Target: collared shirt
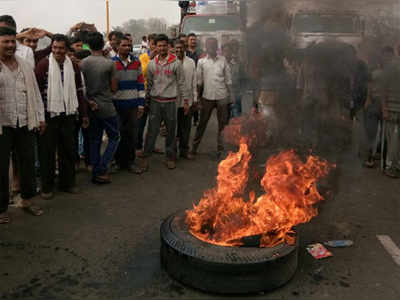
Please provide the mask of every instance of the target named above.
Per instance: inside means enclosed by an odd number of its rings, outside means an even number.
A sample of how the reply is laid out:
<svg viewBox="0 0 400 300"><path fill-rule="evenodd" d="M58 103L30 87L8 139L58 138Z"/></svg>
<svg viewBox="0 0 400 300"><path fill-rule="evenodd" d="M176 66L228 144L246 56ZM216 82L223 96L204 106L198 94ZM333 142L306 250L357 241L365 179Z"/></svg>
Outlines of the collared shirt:
<svg viewBox="0 0 400 300"><path fill-rule="evenodd" d="M31 48L21 44L18 41L17 44L15 55L25 60L30 64L33 69L35 68L35 59L33 51Z"/></svg>
<svg viewBox="0 0 400 300"><path fill-rule="evenodd" d="M118 57L120 61L124 66L126 68L132 61L131 57L129 54L126 60L124 60L120 57L119 53L116 57Z"/></svg>
<svg viewBox="0 0 400 300"><path fill-rule="evenodd" d="M44 106L46 112L48 117L51 117L55 115L48 114L47 107L47 97L49 69L49 60L50 59L46 58L42 60L38 64L35 69L35 73L39 87L41 93ZM78 109L79 113L82 117L87 117L87 105L86 100L83 93L82 79L81 72L77 64L73 64L75 75L75 81L79 105ZM61 77L63 82L64 75L63 64L60 64Z"/></svg>
<svg viewBox="0 0 400 300"><path fill-rule="evenodd" d="M24 75L19 65L16 70L12 71L4 64L0 62L0 110L2 122L1 126L6 126L14 128L27 126L28 121L27 90Z"/></svg>
<svg viewBox="0 0 400 300"><path fill-rule="evenodd" d="M189 96L189 105L192 105L193 103L198 101L197 84L197 79L196 66L194 60L186 56L185 56L182 62L183 66L183 69L185 77L185 87ZM183 108L184 103L184 99L181 99L181 97L178 97L178 105Z"/></svg>
<svg viewBox="0 0 400 300"><path fill-rule="evenodd" d="M111 58L111 59L116 56L118 55L118 53L112 49L111 49L109 53L109 58Z"/></svg>
<svg viewBox="0 0 400 300"><path fill-rule="evenodd" d="M194 60L197 67L197 65L199 60L203 53L201 49L197 48L196 49L194 52L192 52L188 49L186 52L186 56L187 56Z"/></svg>
<svg viewBox="0 0 400 300"><path fill-rule="evenodd" d="M207 56L199 60L197 68L197 80L199 86L204 86L203 94L203 98L210 100L219 100L226 99L229 95L228 86L232 86L232 76L230 68L225 58L221 56L218 56L214 59L208 56Z"/></svg>

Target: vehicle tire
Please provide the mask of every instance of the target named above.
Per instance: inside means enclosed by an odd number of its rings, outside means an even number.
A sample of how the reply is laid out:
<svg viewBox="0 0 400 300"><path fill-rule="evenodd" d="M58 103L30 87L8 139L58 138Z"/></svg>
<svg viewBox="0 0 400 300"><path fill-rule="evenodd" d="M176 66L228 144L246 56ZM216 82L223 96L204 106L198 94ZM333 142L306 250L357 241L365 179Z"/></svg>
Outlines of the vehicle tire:
<svg viewBox="0 0 400 300"><path fill-rule="evenodd" d="M272 290L282 286L293 277L297 269L299 237L297 236L295 245L282 244L272 248L246 247L223 247L206 243L191 235L185 222L185 212L180 212L169 217L162 223L160 231L161 237L161 264L170 276L181 283L197 289L213 293L230 294L238 294L253 293Z"/></svg>

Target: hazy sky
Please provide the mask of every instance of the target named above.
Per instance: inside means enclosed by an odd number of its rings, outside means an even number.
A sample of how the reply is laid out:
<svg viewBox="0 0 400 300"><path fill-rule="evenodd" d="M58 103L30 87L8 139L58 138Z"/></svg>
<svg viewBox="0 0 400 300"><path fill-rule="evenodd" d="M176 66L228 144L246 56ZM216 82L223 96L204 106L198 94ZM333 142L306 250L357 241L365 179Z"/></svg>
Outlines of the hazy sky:
<svg viewBox="0 0 400 300"><path fill-rule="evenodd" d="M0 15L5 14L10 14L15 16L19 30L25 27L37 27L44 28L54 33L56 32L65 33L72 25L82 21L89 23L95 23L99 31L106 31L105 6L105 0L0 0ZM177 1L163 0L110 0L110 5L111 27L119 25L132 18L137 19L155 17L163 17L171 24L179 23L180 12Z"/></svg>

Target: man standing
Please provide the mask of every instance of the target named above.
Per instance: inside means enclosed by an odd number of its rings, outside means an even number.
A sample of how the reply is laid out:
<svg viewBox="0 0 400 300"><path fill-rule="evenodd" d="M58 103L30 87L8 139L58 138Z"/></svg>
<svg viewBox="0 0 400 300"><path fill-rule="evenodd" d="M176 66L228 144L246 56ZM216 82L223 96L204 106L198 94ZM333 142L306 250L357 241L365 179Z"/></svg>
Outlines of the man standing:
<svg viewBox="0 0 400 300"><path fill-rule="evenodd" d="M44 58L38 64L35 70L36 76L43 99L46 115L47 130L39 139L39 156L41 171L41 181L42 185L41 196L45 199L50 199L54 196L56 151L58 153L59 167L59 186L62 191L75 194L78 193L75 180L75 163L76 159L75 132L76 117L78 110L83 122L83 127L88 127L87 104L84 98L82 88L82 79L79 67L72 63L71 59L66 55L69 48L69 40L67 36L60 34L54 34L52 44L52 52L49 57Z"/></svg>
<svg viewBox="0 0 400 300"><path fill-rule="evenodd" d="M118 165L121 170L127 170L132 173L139 174L143 172L141 168L132 166L135 160L135 154L137 139L137 120L143 116L144 110L144 98L145 94L144 87L144 81L140 62L138 58L130 55L130 42L128 37L123 37L119 43L118 54L113 60L116 66L118 80L118 89L114 97L114 103L120 119L120 126L121 140L116 155L116 160Z"/></svg>
<svg viewBox="0 0 400 300"><path fill-rule="evenodd" d="M185 34L181 33L179 36L179 40L181 40L184 44L185 48L188 48L188 36Z"/></svg>
<svg viewBox="0 0 400 300"><path fill-rule="evenodd" d="M115 63L103 56L103 52L104 42L103 37L99 32L89 33L88 39L88 43L92 51L92 55L82 61L81 65L81 69L84 75L88 100L91 111L91 125L89 129L90 143L90 154L91 164L93 168L92 175L92 182L98 184L107 184L111 182L108 172L109 165L113 158L120 140L118 117L113 102L113 97L112 92L117 91L118 81L116 75ZM101 154L102 137L105 130L108 137L108 144L102 156Z"/></svg>
<svg viewBox="0 0 400 300"><path fill-rule="evenodd" d="M174 148L174 144L176 132L176 115L177 109L176 105L178 98L184 99L183 103L185 114L189 113L189 101L185 87L185 81L182 64L175 55L168 53L168 44L169 40L166 35L160 34L156 40L156 45L159 53L149 64L147 72L147 81L146 98L148 99L150 108L149 119L149 126L146 138L144 153L145 157L143 163L144 169L148 170L148 158L152 153L155 147L155 142L160 130L161 123L164 122L167 132L165 148L166 148L167 162L168 169L175 169L176 165L175 160L176 160Z"/></svg>
<svg viewBox="0 0 400 300"><path fill-rule="evenodd" d="M9 166L11 149L15 149L20 171L22 208L37 217L43 213L40 208L32 205L31 200L36 194L35 167L35 162L34 147L35 135L34 130L39 129L42 135L45 129L43 104L34 73L29 63L15 55L16 49L16 33L14 29L7 27L0 27L0 146L0 224L9 223L10 219L7 213L9 200Z"/></svg>
<svg viewBox="0 0 400 300"><path fill-rule="evenodd" d="M148 47L147 36L144 36L143 35L141 44L142 50L143 53L147 51L148 49Z"/></svg>
<svg viewBox="0 0 400 300"><path fill-rule="evenodd" d="M111 58L115 57L118 53L118 44L120 40L124 37L124 34L122 32L118 31L111 31L108 36L109 44L110 48L109 57Z"/></svg>
<svg viewBox="0 0 400 300"><path fill-rule="evenodd" d="M143 74L145 84L145 88L147 84L147 68L150 62L157 54L157 48L155 42L155 40L157 36L156 34L150 34L148 38L149 45L149 49L139 57ZM148 115L146 111L145 111L143 116L138 120L138 136L137 145L136 147L139 155L143 156L142 149L143 151L144 143L144 132L146 125Z"/></svg>
<svg viewBox="0 0 400 300"><path fill-rule="evenodd" d="M21 42L22 45L30 47L34 53L35 65L41 60L47 56L51 53L51 45L43 49L39 50L37 50L39 40L45 37L52 39L53 34L47 31L42 29L32 28L27 28L22 30L20 34L17 35L17 39Z"/></svg>
<svg viewBox="0 0 400 300"><path fill-rule="evenodd" d="M72 49L76 52L83 50L83 42L79 36L75 36L70 39L71 50Z"/></svg>
<svg viewBox="0 0 400 300"><path fill-rule="evenodd" d="M229 58L226 58L230 67L232 76L232 90L234 98L234 101L232 105L232 109L231 116L234 117L239 117L242 113L242 92L243 88L242 84L244 71L241 63L239 54L240 46L239 42L236 40L232 40L229 44Z"/></svg>
<svg viewBox="0 0 400 300"><path fill-rule="evenodd" d="M217 151L217 157L219 158L224 150L222 133L225 126L227 125L229 117L229 103L232 103L232 84L231 71L225 58L217 55L218 45L218 41L214 38L209 38L206 42L206 46L207 56L199 60L197 68L197 73L198 89L203 91L201 102L200 123L197 129L196 135L193 143L192 154L196 155L202 138L206 129L213 110L217 108L218 128Z"/></svg>
<svg viewBox="0 0 400 300"><path fill-rule="evenodd" d="M15 54L19 57L26 60L31 66L33 68L35 67L35 63L34 54L31 48L21 44L17 41L17 47L16 52ZM0 16L0 27L8 27L16 31L17 30L17 26L15 21L13 17L8 15L4 15ZM18 40L21 36L17 36Z"/></svg>
<svg viewBox="0 0 400 300"><path fill-rule="evenodd" d="M189 106L192 107L197 105L197 79L196 68L194 60L186 56L185 52L186 48L183 40L175 40L175 51L178 58L182 63L185 79L185 87L189 97ZM191 128L192 114L190 110L185 115L184 102L182 98L178 98L179 107L177 114L177 139L179 143L179 154L180 158L191 159L192 157L189 151L189 143Z"/></svg>
<svg viewBox="0 0 400 300"><path fill-rule="evenodd" d="M186 56L190 57L191 58L195 61L197 67L197 65L198 61L202 55L203 53L203 51L198 47L197 42L197 37L194 33L190 33L187 38L188 44L188 46L186 52Z"/></svg>
<svg viewBox="0 0 400 300"><path fill-rule="evenodd" d="M186 52L186 56L187 56L195 61L195 64L197 68L198 61L203 54L203 52L198 46L197 40L197 36L193 33L190 33L187 38L188 42L188 46ZM193 118L194 126L197 126L199 121L199 113L197 109L193 111Z"/></svg>
<svg viewBox="0 0 400 300"><path fill-rule="evenodd" d="M382 92L382 111L386 130L385 133L387 145L386 166L385 171L385 175L392 178L400 178L400 98L400 87L398 83L398 79L400 76L400 58L395 58L394 49L391 47L384 47L384 61L385 65L382 71L382 75L380 85Z"/></svg>

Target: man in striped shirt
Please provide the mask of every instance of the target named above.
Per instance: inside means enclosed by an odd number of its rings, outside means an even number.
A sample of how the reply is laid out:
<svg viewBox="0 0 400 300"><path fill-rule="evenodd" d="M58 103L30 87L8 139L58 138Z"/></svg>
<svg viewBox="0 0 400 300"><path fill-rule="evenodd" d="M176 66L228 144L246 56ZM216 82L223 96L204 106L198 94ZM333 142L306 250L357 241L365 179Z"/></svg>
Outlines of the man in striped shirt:
<svg viewBox="0 0 400 300"><path fill-rule="evenodd" d="M127 170L136 174L140 174L143 172L141 168L133 165L135 158L135 154L137 139L138 124L137 120L143 116L144 110L144 98L145 94L144 87L144 80L140 61L137 57L130 55L130 49L131 45L128 37L124 37L119 41L118 54L113 59L117 70L118 88L114 96L114 103L120 119L120 129L121 139L115 157L118 165L121 170Z"/></svg>

